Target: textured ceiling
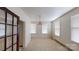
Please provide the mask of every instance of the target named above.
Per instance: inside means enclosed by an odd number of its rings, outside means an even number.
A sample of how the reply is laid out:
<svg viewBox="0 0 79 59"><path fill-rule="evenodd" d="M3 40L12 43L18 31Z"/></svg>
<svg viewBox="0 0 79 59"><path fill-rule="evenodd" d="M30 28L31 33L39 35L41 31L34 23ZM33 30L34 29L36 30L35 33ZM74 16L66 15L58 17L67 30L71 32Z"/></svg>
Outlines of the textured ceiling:
<svg viewBox="0 0 79 59"><path fill-rule="evenodd" d="M31 21L39 21L39 17L40 15L40 20L43 21L52 21L59 17L65 13L73 9L75 7L21 7L21 8L29 17Z"/></svg>

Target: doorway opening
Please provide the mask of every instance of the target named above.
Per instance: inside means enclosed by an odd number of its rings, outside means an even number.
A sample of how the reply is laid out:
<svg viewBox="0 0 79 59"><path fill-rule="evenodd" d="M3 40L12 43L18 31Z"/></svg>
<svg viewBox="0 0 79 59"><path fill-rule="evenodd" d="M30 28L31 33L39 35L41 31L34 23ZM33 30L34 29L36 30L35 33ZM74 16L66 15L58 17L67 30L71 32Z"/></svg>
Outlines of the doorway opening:
<svg viewBox="0 0 79 59"><path fill-rule="evenodd" d="M19 43L20 49L21 51L24 47L24 46L25 42L24 44L25 38L25 23L23 21L19 21Z"/></svg>

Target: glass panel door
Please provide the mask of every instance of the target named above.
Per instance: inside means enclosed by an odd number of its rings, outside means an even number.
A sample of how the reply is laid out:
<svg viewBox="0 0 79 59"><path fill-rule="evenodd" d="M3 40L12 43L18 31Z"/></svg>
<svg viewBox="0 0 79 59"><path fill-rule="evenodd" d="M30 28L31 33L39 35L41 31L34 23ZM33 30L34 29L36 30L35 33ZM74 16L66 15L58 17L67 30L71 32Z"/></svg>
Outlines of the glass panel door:
<svg viewBox="0 0 79 59"><path fill-rule="evenodd" d="M3 51L16 51L17 50L18 52L19 48L19 38L18 35L19 37L18 32L18 23L19 17L15 14L11 12L11 11L4 7L0 7L0 50Z"/></svg>
<svg viewBox="0 0 79 59"><path fill-rule="evenodd" d="M4 39L5 35L5 11L0 9L0 51L3 51L4 49L4 41L5 37Z"/></svg>

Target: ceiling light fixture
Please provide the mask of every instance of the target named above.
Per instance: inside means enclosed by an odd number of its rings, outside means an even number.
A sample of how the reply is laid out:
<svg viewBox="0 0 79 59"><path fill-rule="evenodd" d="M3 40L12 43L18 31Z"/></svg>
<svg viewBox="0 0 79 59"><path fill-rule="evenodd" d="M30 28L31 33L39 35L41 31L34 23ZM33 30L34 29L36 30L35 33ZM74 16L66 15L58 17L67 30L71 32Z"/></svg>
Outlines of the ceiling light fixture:
<svg viewBox="0 0 79 59"><path fill-rule="evenodd" d="M38 17L39 22L38 20L38 25L42 25L41 18L40 14Z"/></svg>

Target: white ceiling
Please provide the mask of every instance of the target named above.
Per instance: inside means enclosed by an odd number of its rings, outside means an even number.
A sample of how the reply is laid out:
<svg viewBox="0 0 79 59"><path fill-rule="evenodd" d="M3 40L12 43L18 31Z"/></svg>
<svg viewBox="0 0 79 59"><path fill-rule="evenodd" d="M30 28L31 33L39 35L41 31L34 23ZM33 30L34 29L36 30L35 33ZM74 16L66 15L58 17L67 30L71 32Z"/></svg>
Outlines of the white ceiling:
<svg viewBox="0 0 79 59"><path fill-rule="evenodd" d="M73 9L75 7L21 7L23 10L29 17L31 21L38 21L39 20L39 16L42 16L40 17L41 21L52 21L59 17L65 13Z"/></svg>

